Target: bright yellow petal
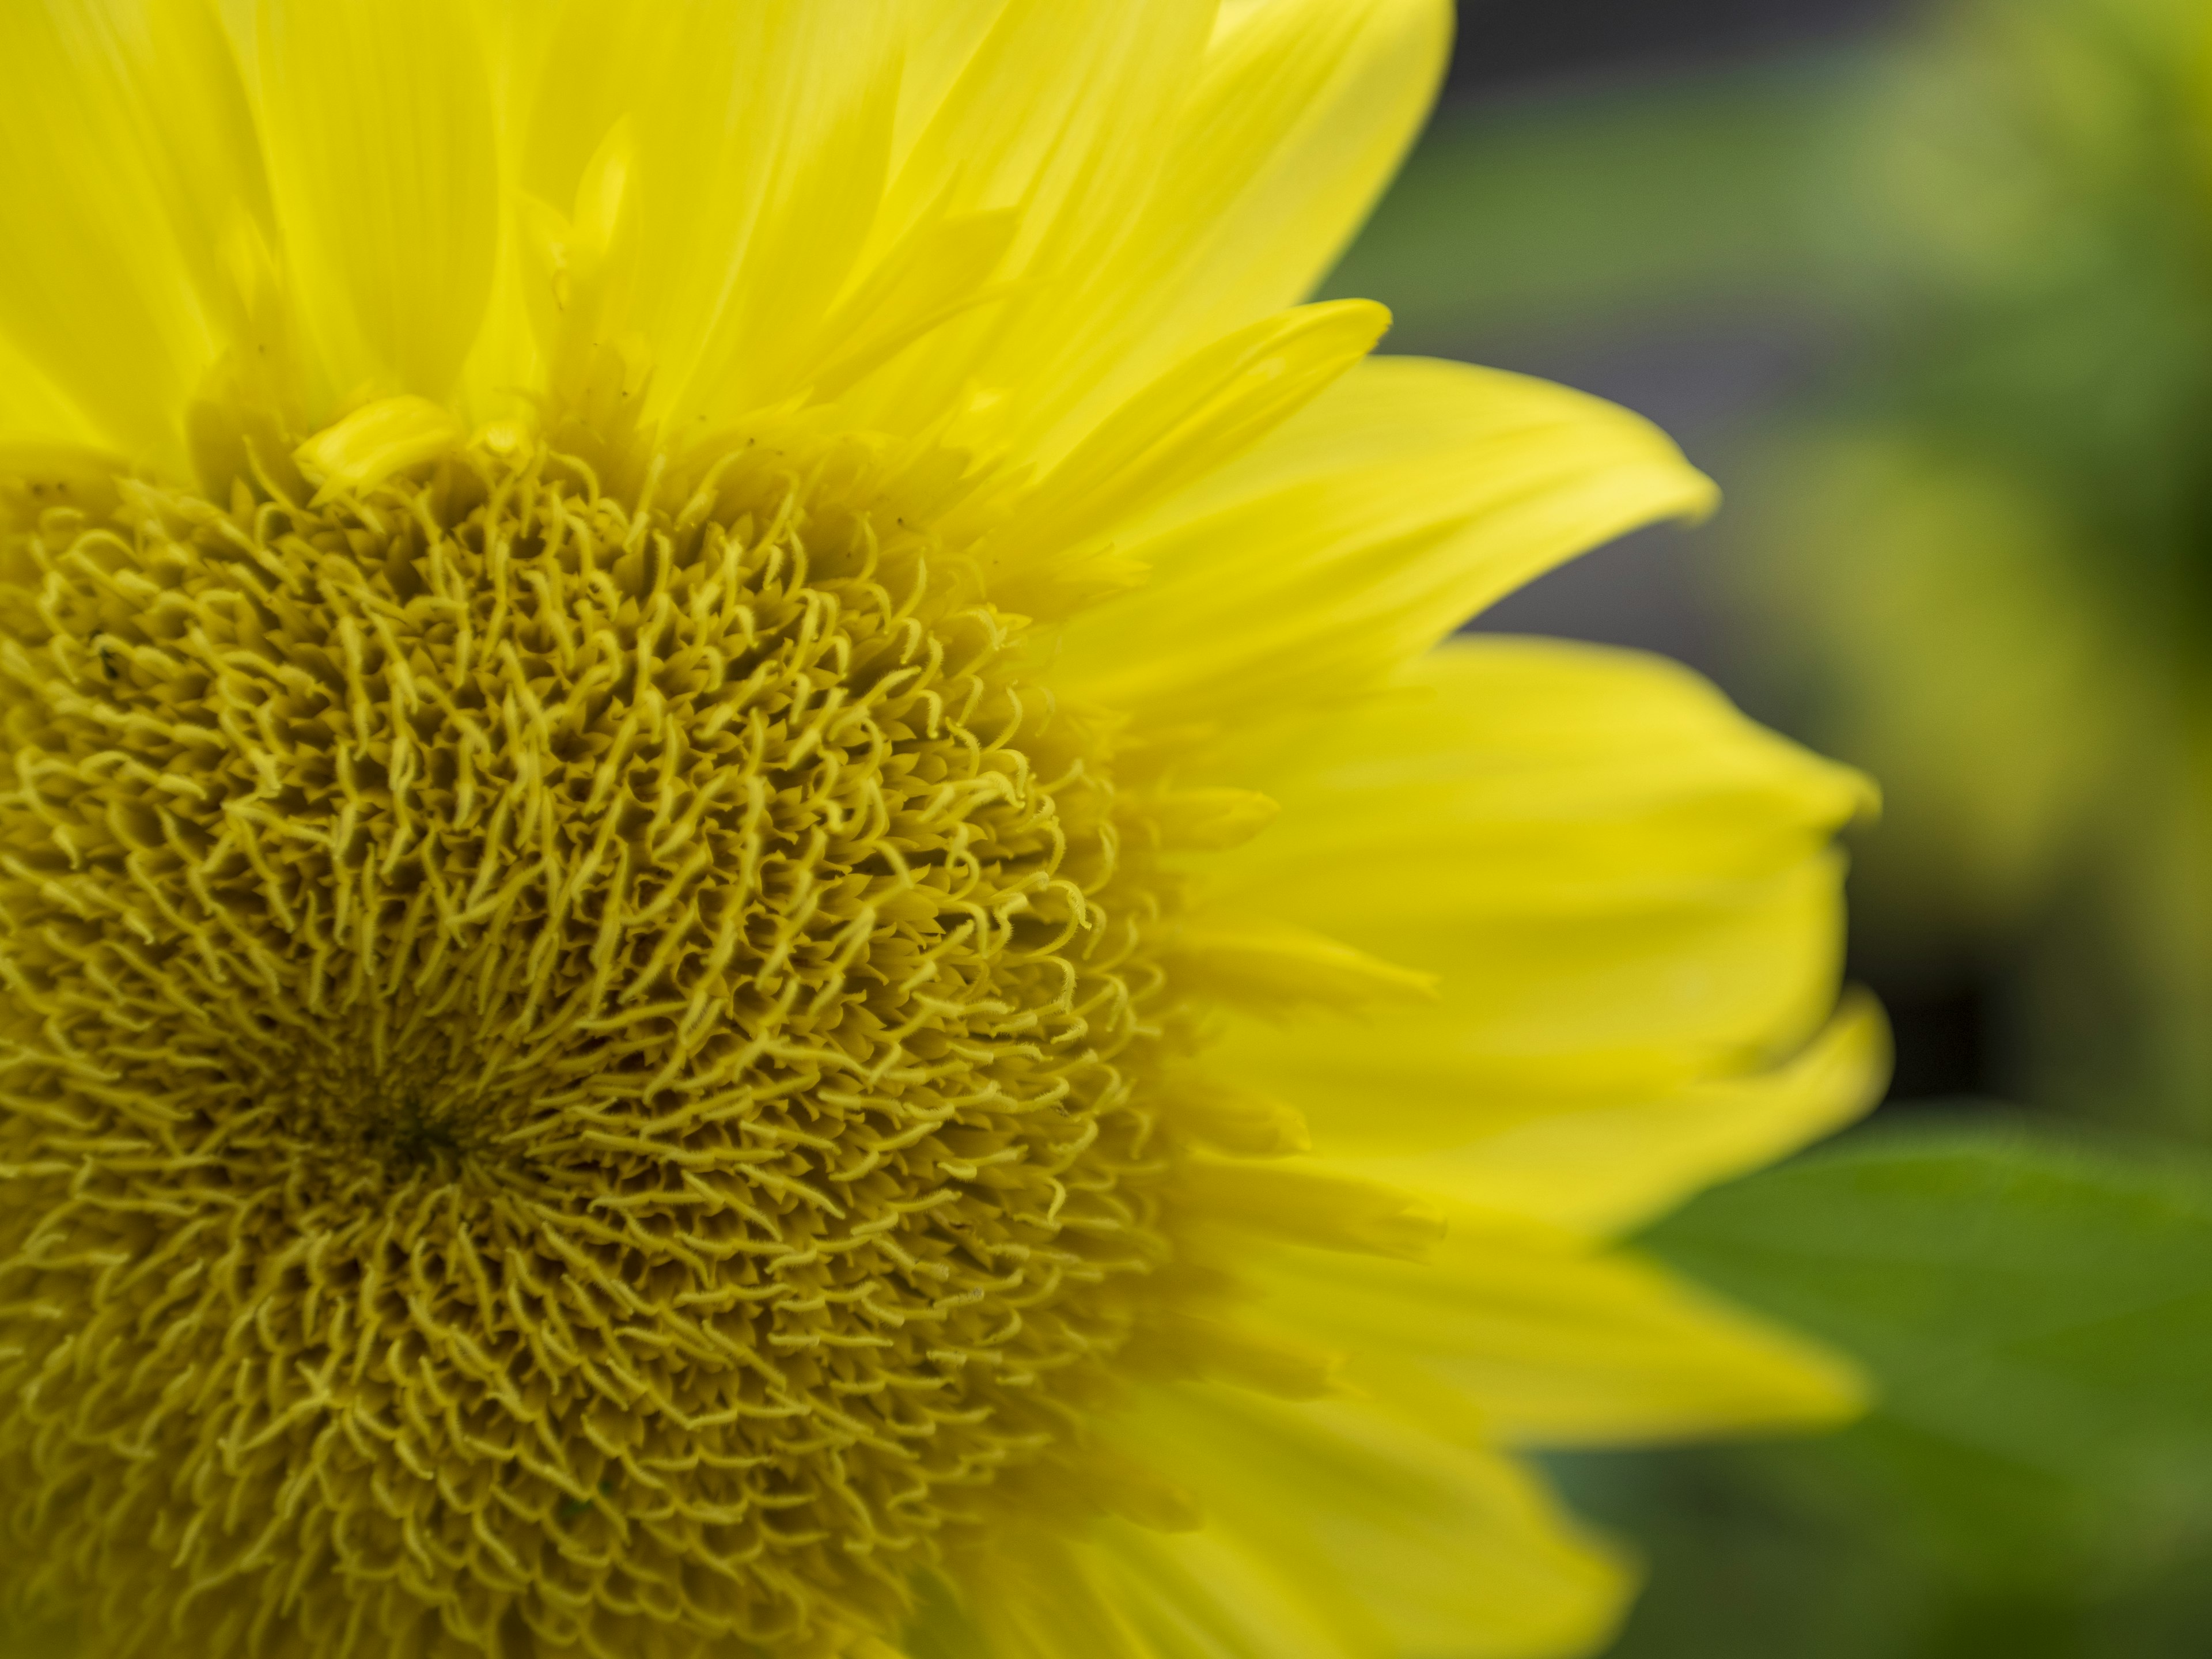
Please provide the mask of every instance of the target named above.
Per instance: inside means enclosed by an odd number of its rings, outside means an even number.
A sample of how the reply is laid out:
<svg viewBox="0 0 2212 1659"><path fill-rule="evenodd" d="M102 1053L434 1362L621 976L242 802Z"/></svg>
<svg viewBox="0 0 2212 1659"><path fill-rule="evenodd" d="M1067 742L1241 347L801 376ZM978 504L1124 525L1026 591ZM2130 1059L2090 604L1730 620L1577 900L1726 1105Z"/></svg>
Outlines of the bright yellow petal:
<svg viewBox="0 0 2212 1659"><path fill-rule="evenodd" d="M1091 325L1068 305L1122 240L1158 177L1213 26L1212 0L1009 0L902 160L871 243L873 258L934 221L1011 208L1020 216L1003 271L1018 285L1005 302L939 332L854 399L868 420L893 430L915 430L961 407L988 411L979 429L1026 446L1036 435L1035 398L1054 380L1054 362L1068 349L1070 330Z"/></svg>
<svg viewBox="0 0 2212 1659"><path fill-rule="evenodd" d="M1305 1007L1344 1012L1387 1001L1419 1003L1433 999L1435 978L1347 945L1324 933L1284 924L1264 912L1243 916L1219 910L1200 914L1177 926L1167 952L1181 981L1226 1004L1277 1016Z"/></svg>
<svg viewBox="0 0 2212 1659"><path fill-rule="evenodd" d="M1853 1121L1878 1102L1890 1070L1887 1024L1869 998L1850 998L1832 1024L1791 1061L1769 1072L1709 1080L1668 1091L1577 1104L1554 1101L1547 1108L1497 1115L1462 1146L1419 1156L1342 1159L1346 1171L1425 1192L1438 1200L1493 1216L1516 1216L1592 1235L1616 1235L1658 1215L1694 1191L1765 1165ZM1369 1100L1380 1107L1390 1085L1387 1078L1370 1085Z"/></svg>
<svg viewBox="0 0 2212 1659"><path fill-rule="evenodd" d="M936 119L947 98L1007 9L1007 0L911 0L903 7L908 17L894 148L895 164L902 169L924 133Z"/></svg>
<svg viewBox="0 0 2212 1659"><path fill-rule="evenodd" d="M1833 1006L1841 957L1840 867L1829 840L1870 799L1864 781L1756 727L1695 675L1641 654L1541 641L1491 639L1458 642L1421 663L1407 694L1376 702L1311 732L1254 773L1282 815L1248 847L1225 857L1216 903L1310 928L1376 959L1437 976L1437 1000L1375 1007L1357 1021L1301 1021L1233 1033L1216 1063L1303 1112L1322 1152L1356 1158L1380 1178L1435 1186L1454 1147L1446 1189L1486 1204L1493 1192L1538 1215L1610 1224L1832 1127L1863 1106L1881 1063L1877 1027L1859 1018L1789 1071L1768 1075L1809 1040ZM1480 1174L1510 1145L1518 1174L1492 1182ZM1583 1115L1603 1133L1569 1129Z"/></svg>
<svg viewBox="0 0 2212 1659"><path fill-rule="evenodd" d="M1123 226L1110 218L1111 209L1145 191L1167 125L1187 96L1211 32L1214 7L1205 0L1007 0L902 161L878 234L887 243L925 216L1019 206L1027 222L1016 251L1018 260L1057 268L1077 240L1117 235Z"/></svg>
<svg viewBox="0 0 2212 1659"><path fill-rule="evenodd" d="M719 419L800 391L846 340L825 336L825 320L850 282L883 195L897 100L901 17L891 0L853 0L853 3L641 8L612 0L570 0L552 29L532 94L521 186L544 207L567 215L592 162L618 130L629 148L618 199L606 209L624 271L622 292L610 300L595 344L641 341L652 369L654 410Z"/></svg>
<svg viewBox="0 0 2212 1659"><path fill-rule="evenodd" d="M1043 354L1035 386L1024 391L1030 439L1049 453L1154 375L1186 354L1302 299L1325 272L1373 203L1425 117L1448 52L1452 13L1443 0L1271 0L1224 18L1160 161L1149 195L1109 256L1040 305L1025 333L1001 343L1015 368Z"/></svg>
<svg viewBox="0 0 2212 1659"><path fill-rule="evenodd" d="M1161 349L1178 349L1303 298L1327 272L1373 205L1427 116L1449 55L1454 12L1443 0L1268 0L1224 21L1181 125L1158 190L1116 260L1109 279L1163 312L1152 325Z"/></svg>
<svg viewBox="0 0 2212 1659"><path fill-rule="evenodd" d="M1160 1659L1344 1659L1348 1650L1328 1620L1263 1559L1215 1530L1168 1536L1115 1524L1103 1529L1101 1576L1115 1600Z"/></svg>
<svg viewBox="0 0 2212 1659"><path fill-rule="evenodd" d="M1437 996L1429 1006L1360 1006L1358 1018L1239 1032L1221 1052L1268 1087L1277 1077L1360 1090L1358 1107L1307 1107L1322 1146L1364 1151L1450 1144L1531 1102L1619 1098L1623 1091L1667 1091L1711 1076L1740 1073L1785 1055L1811 1036L1834 1002L1840 957L1840 864L1818 854L1772 877L1662 895L1619 891L1596 872L1579 903L1544 909L1542 892L1493 902L1476 887L1421 886L1409 855L1403 888L1388 889L1389 866L1364 872L1378 903L1370 918L1312 930L1364 959L1432 976ZM1382 1098L1395 1091L1404 1097L1378 1112ZM1370 856L1388 860L1387 843Z"/></svg>
<svg viewBox="0 0 2212 1659"><path fill-rule="evenodd" d="M1211 1626L1218 1643L1162 1650L1248 1654L1332 1652L1358 1659L1445 1653L1476 1659L1589 1652L1600 1645L1620 1613L1628 1585L1620 1561L1573 1528L1536 1482L1509 1459L1436 1440L1349 1401L1296 1407L1231 1391L1192 1387L1160 1391L1115 1431L1134 1454L1172 1474L1196 1499L1204 1523L1192 1533L1101 1530L1125 1603L1147 1629Z"/></svg>
<svg viewBox="0 0 2212 1659"><path fill-rule="evenodd" d="M1258 784L1283 810L1274 826L1231 860L1226 891L1267 892L1317 926L1355 925L1379 903L1419 914L1439 896L1534 912L1611 913L1638 901L1669 902L1788 872L1826 846L1836 830L1875 805L1867 780L1757 726L1701 677L1667 659L1637 652L1540 639L1469 635L1424 658L1404 679L1407 690L1312 728L1255 770Z"/></svg>
<svg viewBox="0 0 2212 1659"><path fill-rule="evenodd" d="M1703 1297L1664 1272L1620 1252L1593 1255L1579 1239L1527 1225L1486 1229L1462 1224L1419 1264L1332 1252L1289 1252L1255 1275L1271 1294L1260 1313L1287 1335L1345 1356L1345 1381L1445 1436L1528 1445L1592 1445L1695 1437L1718 1432L1835 1424L1863 1407L1864 1383L1849 1363Z"/></svg>
<svg viewBox="0 0 2212 1659"><path fill-rule="evenodd" d="M996 1540L987 1583L963 1606L934 1583L926 1583L927 1599L902 1645L918 1659L1170 1659L1139 1631L1096 1550L1047 1533Z"/></svg>
<svg viewBox="0 0 2212 1659"><path fill-rule="evenodd" d="M1650 519L1702 510L1711 489L1656 428L1612 404L1522 377L1426 360L1380 359L1361 365L1254 450L1129 529L1122 553L1153 568L1149 584L1083 618L1069 635L1066 676L1074 687L1170 730L1217 722L1243 726L1346 702L1404 666L1491 601L1560 561Z"/></svg>
<svg viewBox="0 0 2212 1659"><path fill-rule="evenodd" d="M1388 323L1387 312L1364 301L1297 307L1246 327L1188 357L1103 421L1024 500L1013 519L994 534L985 553L995 576L1047 560L1064 564L1087 546L1261 441L1367 356Z"/></svg>
<svg viewBox="0 0 2212 1659"><path fill-rule="evenodd" d="M125 7L64 0L0 8L0 61L7 64L10 94L0 112L0 198L12 254L0 267L0 334L38 373L42 386L9 386L9 426L51 424L62 404L74 414L76 433L22 431L23 438L94 437L135 463L182 476L185 406L240 317L240 269L267 232L267 203L238 72L226 39L202 0L158 0Z"/></svg>
<svg viewBox="0 0 2212 1659"><path fill-rule="evenodd" d="M1194 1529L1164 1532L1109 1520L1074 1544L1048 1533L998 1541L990 1575L962 1606L932 1594L906 1644L919 1659L1400 1659L1409 1654L1451 1654L1457 1659L1537 1659L1592 1652L1613 1626L1631 1585L1620 1560L1573 1528L1529 1474L1508 1459L1415 1434L1383 1415L1340 1402L1294 1408L1227 1390L1184 1388L1157 1391L1114 1429L1131 1455L1165 1471L1195 1498L1204 1518Z"/></svg>
<svg viewBox="0 0 2212 1659"><path fill-rule="evenodd" d="M0 334L0 447L40 448L56 445L79 449L97 447L101 434L34 362L3 334Z"/></svg>
<svg viewBox="0 0 2212 1659"><path fill-rule="evenodd" d="M443 0L273 0L261 11L258 54L264 131L296 301L314 354L313 414L325 419L364 397L409 393L447 399L476 340L492 289L501 228L494 89L476 13Z"/></svg>

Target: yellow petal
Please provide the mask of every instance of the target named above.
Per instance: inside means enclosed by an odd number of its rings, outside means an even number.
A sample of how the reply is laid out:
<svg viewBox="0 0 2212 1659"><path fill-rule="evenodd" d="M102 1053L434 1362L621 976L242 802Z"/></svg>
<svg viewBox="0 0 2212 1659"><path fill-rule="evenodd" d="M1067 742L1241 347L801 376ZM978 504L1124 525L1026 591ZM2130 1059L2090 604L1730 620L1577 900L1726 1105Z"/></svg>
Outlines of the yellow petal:
<svg viewBox="0 0 2212 1659"><path fill-rule="evenodd" d="M1317 1400L1339 1392L1345 1357L1340 1352L1287 1336L1282 1331L1258 1329L1247 1322L1192 1315L1173 1315L1148 1335L1148 1347L1175 1376L1213 1378L1281 1399L1302 1401Z"/></svg>
<svg viewBox="0 0 2212 1659"><path fill-rule="evenodd" d="M1322 392L1370 352L1389 321L1383 308L1361 301L1299 307L1251 325L1194 353L1113 413L1048 475L989 543L986 556L994 569L1013 570L1041 556L1061 556L1100 538L1249 449Z"/></svg>
<svg viewBox="0 0 2212 1659"><path fill-rule="evenodd" d="M268 269L241 269L241 262L271 260L279 236L260 135L234 41L211 0L144 0L143 29L130 30L127 38L136 78L140 135L158 177L180 256L210 313L236 345L267 319L252 314Z"/></svg>
<svg viewBox="0 0 2212 1659"><path fill-rule="evenodd" d="M1172 1469L1204 1518L1196 1529L1166 1531L1109 1520L1078 1544L1046 1533L1001 1540L989 1577L963 1606L932 1594L908 1642L911 1650L1000 1659L1404 1659L1407 1654L1450 1654L1466 1659L1546 1659L1593 1651L1616 1623L1630 1585L1619 1559L1573 1529L1533 1479L1510 1461L1414 1435L1381 1415L1340 1402L1297 1407L1209 1389L1158 1389L1115 1430L1138 1462Z"/></svg>
<svg viewBox="0 0 2212 1659"><path fill-rule="evenodd" d="M1757 726L1698 674L1655 655L1562 641L1492 635L1464 637L1427 656L1405 678L1409 695L1382 700L1308 730L1260 765L1286 817L1231 863L1224 891L1280 894L1318 925L1353 923L1393 892L1402 907L1431 907L1440 892L1530 912L1586 911L1711 891L1731 881L1760 881L1806 862L1843 826L1875 805L1869 781Z"/></svg>
<svg viewBox="0 0 2212 1659"><path fill-rule="evenodd" d="M1194 1211L1211 1222L1237 1226L1276 1239L1340 1250L1421 1261L1446 1231L1442 1214L1403 1189L1309 1165L1259 1164L1240 1161L1194 1163L1183 1175Z"/></svg>
<svg viewBox="0 0 2212 1659"><path fill-rule="evenodd" d="M1091 325L1071 303L1125 236L1158 178L1213 27L1212 0L1008 0L919 133L891 184L871 246L876 258L930 219L1018 208L1021 223L1008 251L1005 274L1021 280L1019 295L915 349L854 405L875 423L894 430L919 430L980 391L996 396L992 428L1035 451L1037 391L1059 385L1055 362L1069 349L1071 331ZM1138 374L1130 391L1171 365L1162 361Z"/></svg>
<svg viewBox="0 0 2212 1659"><path fill-rule="evenodd" d="M850 374L854 317L825 325L849 283L882 196L897 96L899 18L891 0L703 7L641 7L614 0L569 0L556 10L527 94L520 186L539 206L565 212L617 132L625 148L619 190L560 252L572 278L585 263L619 263L623 278L580 312L564 299L562 330L577 337L546 342L556 364L635 341L651 373L649 410L696 422L719 419L804 389L840 353ZM933 289L917 299L910 288L884 295L859 325L877 339L897 338L906 308L941 303ZM927 289L933 271L906 271Z"/></svg>
<svg viewBox="0 0 2212 1659"><path fill-rule="evenodd" d="M1546 1446L1609 1444L1700 1437L1726 1431L1832 1425L1851 1417L1864 1405L1865 1382L1850 1362L1722 1306L1656 1267L1623 1253L1593 1255L1576 1239L1526 1225L1489 1229L1455 1224L1450 1237L1419 1265L1310 1250L1287 1254L1255 1275L1271 1293L1263 1314L1286 1332L1348 1356L1347 1381L1442 1435Z"/></svg>
<svg viewBox="0 0 2212 1659"><path fill-rule="evenodd" d="M1222 852L1245 844L1280 815L1279 804L1259 792L1231 788L1202 787L1162 792L1147 801L1143 823L1164 848Z"/></svg>
<svg viewBox="0 0 2212 1659"><path fill-rule="evenodd" d="M1186 1388L1157 1391L1118 1432L1146 1460L1173 1470L1206 1518L1200 1530L1171 1535L1115 1526L1099 1534L1118 1600L1163 1652L1304 1653L1391 1659L1423 1653L1490 1659L1582 1653L1597 1648L1620 1613L1628 1584L1619 1561L1575 1531L1525 1472L1501 1457L1439 1442L1347 1401L1291 1407L1231 1391ZM1191 1639L1209 1632L1212 1647Z"/></svg>
<svg viewBox="0 0 2212 1659"><path fill-rule="evenodd" d="M491 291L501 226L493 86L474 12L439 0L273 0L262 12L259 52L263 114L277 211L284 229L298 304L316 357L315 405L326 412L364 393L447 398L476 339Z"/></svg>
<svg viewBox="0 0 2212 1659"><path fill-rule="evenodd" d="M1574 1105L1564 1102L1495 1124L1461 1146L1415 1158L1346 1158L1340 1167L1494 1216L1515 1216L1595 1235L1617 1234L1649 1220L1699 1188L1761 1167L1855 1121L1879 1100L1891 1069L1887 1028L1872 1000L1854 996L1825 1031L1790 1062L1765 1073L1708 1080L1667 1092Z"/></svg>
<svg viewBox="0 0 2212 1659"><path fill-rule="evenodd" d="M1428 360L1378 359L1362 364L1251 452L1130 527L1121 551L1153 568L1149 584L1080 619L1067 640L1066 675L1079 689L1170 730L1210 720L1243 726L1346 702L1408 664L1486 605L1556 562L1650 519L1703 510L1712 489L1656 428L1618 408L1540 381Z"/></svg>
<svg viewBox="0 0 2212 1659"><path fill-rule="evenodd" d="M398 397L370 404L300 445L295 458L303 475L327 492L368 489L406 469L434 460L458 448L466 432L444 406L417 397Z"/></svg>
<svg viewBox="0 0 2212 1659"><path fill-rule="evenodd" d="M955 1601L941 1581L924 1581L924 1601L903 1644L912 1652L968 1659L1172 1659L1177 1650L1157 1647L1133 1624L1130 1605L1105 1571L1108 1565L1097 1550L1042 1530L994 1540L988 1579L965 1603Z"/></svg>
<svg viewBox="0 0 2212 1659"><path fill-rule="evenodd" d="M1019 205L1026 220L1016 255L1022 263L1060 264L1075 242L1121 234L1111 210L1147 185L1166 127L1187 96L1211 31L1214 6L1206 0L1007 0L906 155L886 204L880 238L901 234L924 216Z"/></svg>
<svg viewBox="0 0 2212 1659"><path fill-rule="evenodd" d="M4 333L0 333L0 446L41 448L50 446L82 448L96 448L100 438L96 428L29 357L26 356Z"/></svg>
<svg viewBox="0 0 2212 1659"><path fill-rule="evenodd" d="M1230 1004L1273 1015L1315 1006L1336 1011L1383 1001L1420 1000L1433 994L1433 976L1406 969L1313 931L1285 926L1261 914L1243 917L1215 913L1200 915L1177 927L1164 953L1183 983Z"/></svg>
<svg viewBox="0 0 2212 1659"><path fill-rule="evenodd" d="M267 209L237 73L225 40L200 0L166 0L125 8L64 0L0 8L0 61L8 65L9 95L0 110L0 198L13 253L0 266L0 336L36 369L49 393L10 390L11 426L52 425L58 401L73 411L77 432L18 431L22 438L89 437L175 477L185 471L181 424L187 398L222 344L222 330L238 313L223 256Z"/></svg>
<svg viewBox="0 0 2212 1659"><path fill-rule="evenodd" d="M1311 1151L1310 1130L1297 1109L1271 1095L1200 1073L1186 1072L1170 1075L1155 1096L1158 1107L1170 1120L1208 1146L1248 1157L1273 1157Z"/></svg>
<svg viewBox="0 0 2212 1659"><path fill-rule="evenodd" d="M1214 316L1167 325L1200 338L1239 314L1263 313L1308 292L1329 269L1374 204L1428 115L1449 54L1455 9L1442 0L1268 0L1224 17L1184 118L1162 188L1127 255L1131 284L1170 294L1178 306L1218 308Z"/></svg>
<svg viewBox="0 0 2212 1659"><path fill-rule="evenodd" d="M948 96L1006 9L1007 0L915 0L905 7L908 17L893 152L896 167L902 168L925 131L935 121Z"/></svg>
<svg viewBox="0 0 2212 1659"><path fill-rule="evenodd" d="M1064 304L1083 325L1060 328L1051 340L1050 425L1078 431L1168 362L1306 295L1332 264L1392 173L1426 114L1448 53L1452 9L1440 0L1273 0L1225 11L1188 104L1180 112L1152 192L1112 254Z"/></svg>
<svg viewBox="0 0 2212 1659"><path fill-rule="evenodd" d="M760 9L771 19L789 19L744 66L752 78L738 91L734 109L749 114L753 103L774 109L782 118L757 135L741 117L732 155L744 166L698 181L696 195L737 190L757 201L724 302L692 349L691 383L672 386L675 410L697 410L710 418L741 412L803 387L821 347L808 328L847 288L871 232L886 180L898 70L896 9L886 0L859 0L845 4L794 3ZM683 231L671 257L690 256L697 243ZM845 346L830 318L829 343ZM931 297L918 292L908 303L926 307Z"/></svg>
<svg viewBox="0 0 2212 1659"><path fill-rule="evenodd" d="M1466 1148L1468 1170L1501 1139L1577 1113L1650 1122L1650 1133L1575 1142L1599 1168L1529 1186L1518 1200L1548 1215L1585 1189L1578 1217L1620 1216L1667 1200L1758 1146L1774 1152L1859 1109L1881 1059L1875 1025L1856 1019L1791 1073L1765 1075L1808 1042L1832 1009L1841 957L1840 868L1828 842L1869 799L1863 781L1755 727L1692 674L1634 653L1496 638L1452 645L1411 676L1419 694L1384 699L1314 730L1255 771L1283 816L1249 847L1221 858L1218 902L1313 929L1376 957L1437 975L1437 1003L1376 1008L1358 1023L1300 1023L1232 1032L1220 1061L1305 1113L1322 1152L1372 1159L1395 1180L1439 1149ZM1724 1157L1712 1139L1724 1122L1743 1145ZM1455 1164L1454 1191L1475 1179Z"/></svg>
<svg viewBox="0 0 2212 1659"><path fill-rule="evenodd" d="M817 349L790 353L781 383L760 376L758 399L769 402L778 392L811 389L817 397L835 400L937 329L1006 296L1007 287L988 280L1001 266L1021 222L1018 210L1000 210L928 220L864 275L821 322Z"/></svg>

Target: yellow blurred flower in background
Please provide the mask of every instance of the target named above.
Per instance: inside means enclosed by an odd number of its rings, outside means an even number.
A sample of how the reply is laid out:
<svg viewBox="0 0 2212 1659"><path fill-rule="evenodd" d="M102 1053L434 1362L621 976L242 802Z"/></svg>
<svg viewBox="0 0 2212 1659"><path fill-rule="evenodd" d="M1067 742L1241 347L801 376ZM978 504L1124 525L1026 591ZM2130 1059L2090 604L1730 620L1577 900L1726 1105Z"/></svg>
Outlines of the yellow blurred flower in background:
<svg viewBox="0 0 2212 1659"><path fill-rule="evenodd" d="M52 0L0 16L0 183L16 253L0 270L0 1462L9 1589L104 1656L1270 1655L1542 1654L1594 1646L1619 1611L1622 1564L1559 1516L1512 1451L1832 1419L1856 1403L1847 1367L1709 1304L1605 1242L1699 1184L1774 1157L1864 1107L1883 1064L1878 1017L1836 1009L1840 826L1866 805L1864 783L1754 728L1695 678L1650 659L1532 641L1440 642L1492 598L1625 527L1706 508L1711 488L1644 422L1547 384L1429 361L1365 361L1387 319L1363 301L1298 307L1389 175L1433 94L1449 12L1431 0L638 5Z"/></svg>

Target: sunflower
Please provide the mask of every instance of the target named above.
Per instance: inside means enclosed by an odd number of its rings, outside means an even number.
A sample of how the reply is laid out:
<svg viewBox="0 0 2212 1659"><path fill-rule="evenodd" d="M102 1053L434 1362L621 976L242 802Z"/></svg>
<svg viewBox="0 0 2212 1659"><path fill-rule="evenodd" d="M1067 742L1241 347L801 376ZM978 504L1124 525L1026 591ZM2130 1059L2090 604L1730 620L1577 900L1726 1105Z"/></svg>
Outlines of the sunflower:
<svg viewBox="0 0 2212 1659"><path fill-rule="evenodd" d="M1559 1515L1512 1450L1824 1420L1852 1408L1847 1368L1712 1305L1604 1241L1695 1185L1773 1156L1859 1109L1881 1063L1877 1017L1837 1003L1838 826L1865 804L1862 781L1753 727L1695 678L1650 659L1535 641L1438 642L1514 584L1635 523L1704 510L1710 486L1645 422L1550 385L1437 362L1367 360L1388 319L1365 302L1301 306L1422 118L1448 40L1437 0L781 0L676 6L613 0L37 0L0 9L0 155L10 252L0 268L0 1527L7 1593L101 1656L337 1659L1525 1655L1589 1646L1618 1612L1624 1565Z"/></svg>

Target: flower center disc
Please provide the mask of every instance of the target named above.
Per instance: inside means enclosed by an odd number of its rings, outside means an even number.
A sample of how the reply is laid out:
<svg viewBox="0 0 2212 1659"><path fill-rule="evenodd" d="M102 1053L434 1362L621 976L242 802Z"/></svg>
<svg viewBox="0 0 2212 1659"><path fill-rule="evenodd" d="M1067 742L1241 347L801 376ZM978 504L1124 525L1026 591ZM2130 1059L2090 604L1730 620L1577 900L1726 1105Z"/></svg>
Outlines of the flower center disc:
<svg viewBox="0 0 2212 1659"><path fill-rule="evenodd" d="M1103 744L1024 677L1021 625L985 604L969 556L929 526L957 516L957 469L850 440L743 444L617 499L558 454L473 448L416 479L302 507L125 489L120 515L19 512L0 551L0 705L9 757L0 805L1 1159L21 1198L0 1219L0 1303L32 1306L30 1346L0 1352L0 1385L25 1401L0 1449L0 1488L37 1510L62 1571L133 1601L135 1652L692 1655L729 1636L799 1650L838 1640L837 1608L885 1624L947 1528L980 1522L993 1481L1066 1437L1062 1413L1124 1342L1159 1238L1158 1172L1126 1079L1153 1049L1152 879L1117 863Z"/></svg>

